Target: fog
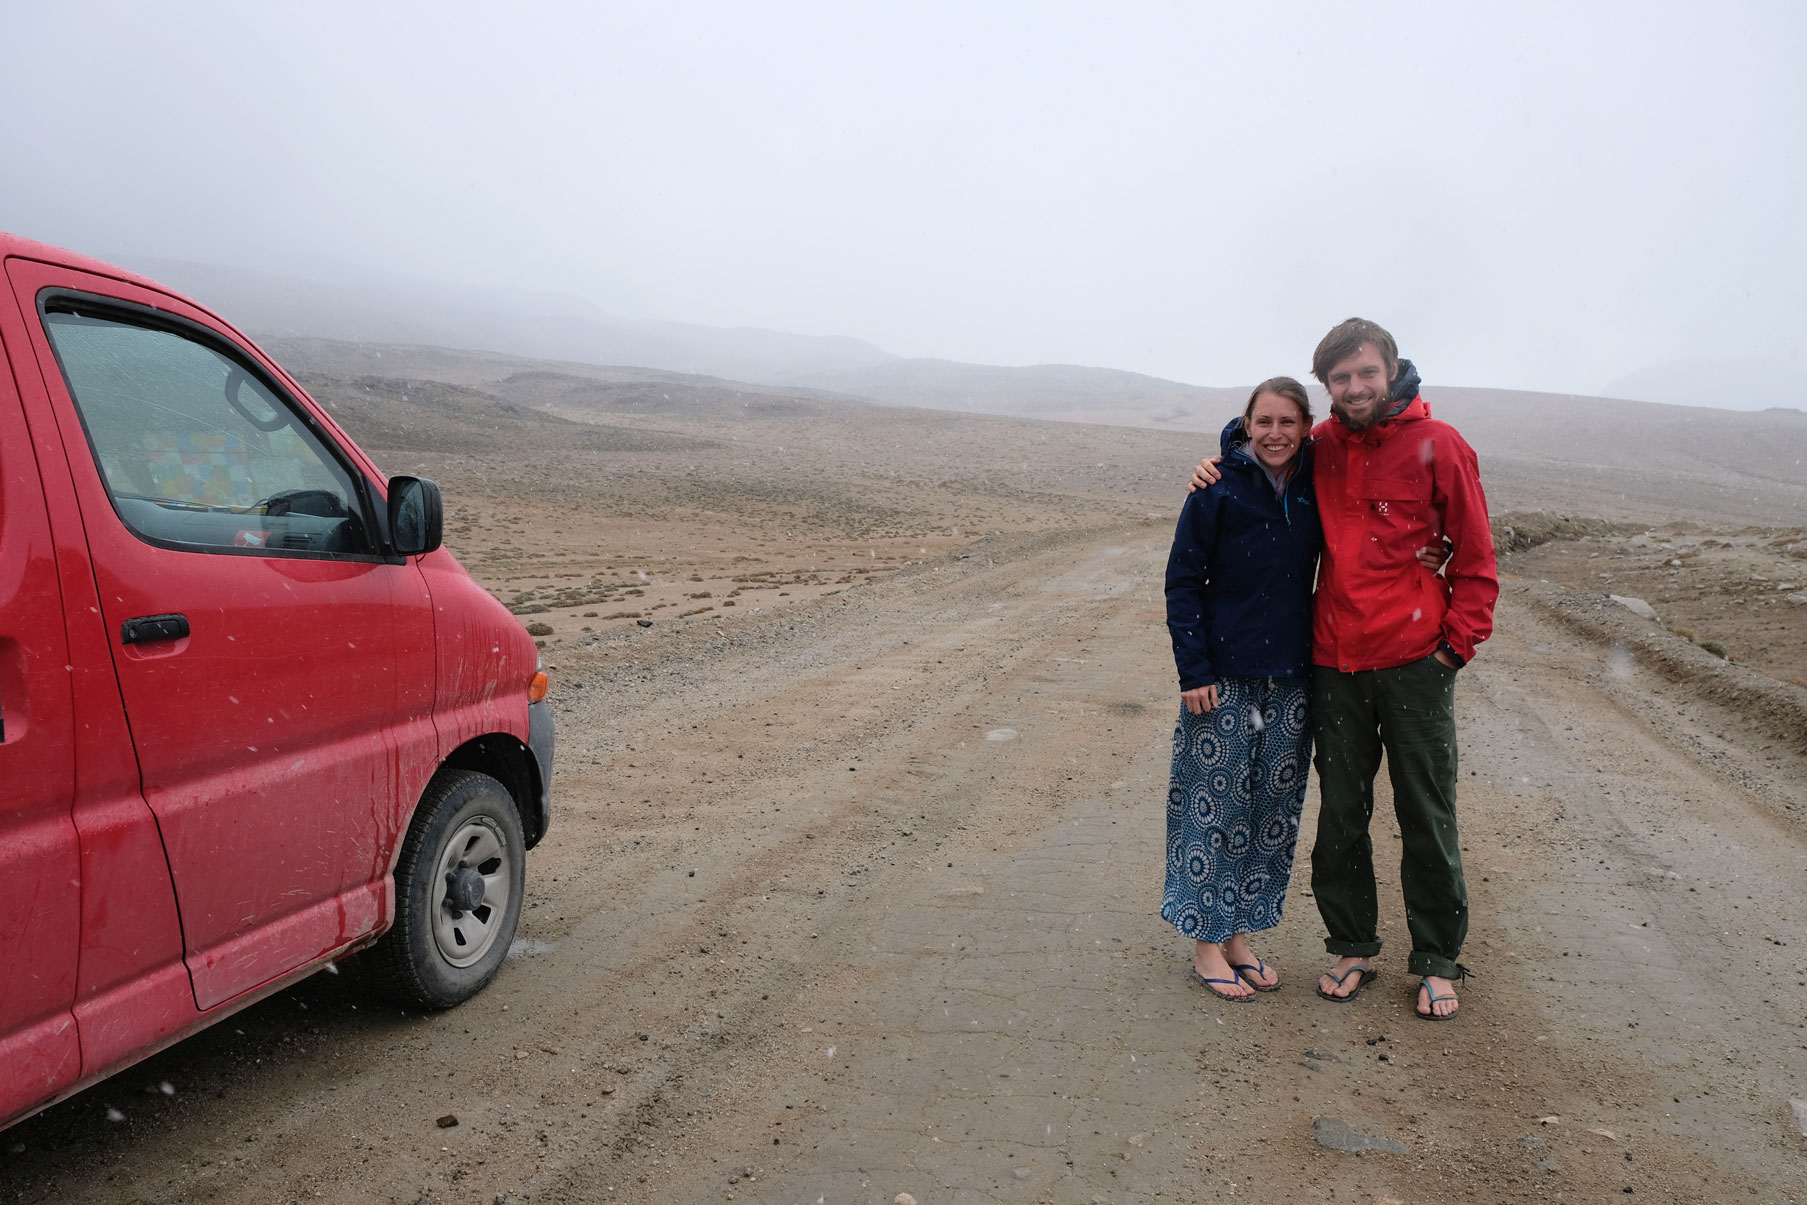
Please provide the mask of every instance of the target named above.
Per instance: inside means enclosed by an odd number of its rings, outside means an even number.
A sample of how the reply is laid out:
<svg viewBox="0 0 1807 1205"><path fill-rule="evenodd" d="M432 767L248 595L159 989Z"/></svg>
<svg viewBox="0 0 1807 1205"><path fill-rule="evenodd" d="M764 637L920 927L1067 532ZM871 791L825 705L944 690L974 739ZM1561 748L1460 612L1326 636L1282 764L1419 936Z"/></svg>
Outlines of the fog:
<svg viewBox="0 0 1807 1205"><path fill-rule="evenodd" d="M1807 225L1800 220L1807 17L1792 3L1526 3L1483 13L1455 5L1095 5L1030 3L893 5L100 4L16 6L8 15L9 65L0 79L0 228L108 257L164 257L314 278L408 278L505 305L594 306L616 316L860 337L892 353L999 364L1076 362L1219 386L1308 371L1310 347L1331 323L1358 312L1390 326L1431 383L1597 393L1748 408L1807 405Z"/></svg>

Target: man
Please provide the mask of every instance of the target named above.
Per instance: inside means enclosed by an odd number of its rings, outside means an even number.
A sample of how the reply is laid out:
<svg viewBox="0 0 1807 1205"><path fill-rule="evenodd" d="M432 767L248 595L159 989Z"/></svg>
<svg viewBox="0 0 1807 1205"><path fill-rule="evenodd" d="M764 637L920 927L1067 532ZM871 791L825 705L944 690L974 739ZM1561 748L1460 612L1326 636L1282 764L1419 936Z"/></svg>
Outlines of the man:
<svg viewBox="0 0 1807 1205"><path fill-rule="evenodd" d="M1476 456L1454 428L1431 418L1412 362L1399 359L1394 338L1377 324L1354 317L1331 329L1314 351L1313 373L1330 394L1332 415L1313 430L1313 467L1324 540L1313 614L1313 723L1321 805L1312 863L1312 888L1327 929L1326 948L1340 959L1319 981L1318 993L1333 1002L1353 999L1377 974L1370 961L1380 950L1371 837L1374 778L1385 751L1403 845L1401 883L1413 947L1407 967L1421 979L1415 1011L1426 1020L1451 1020L1460 1008L1453 981L1467 975L1458 960L1469 920L1456 817L1457 748L1453 706L1454 678L1490 633L1498 586L1494 552ZM1416 553L1444 536L1453 547L1442 578L1425 569ZM1217 474L1208 460L1194 477L1195 486L1208 484Z"/></svg>

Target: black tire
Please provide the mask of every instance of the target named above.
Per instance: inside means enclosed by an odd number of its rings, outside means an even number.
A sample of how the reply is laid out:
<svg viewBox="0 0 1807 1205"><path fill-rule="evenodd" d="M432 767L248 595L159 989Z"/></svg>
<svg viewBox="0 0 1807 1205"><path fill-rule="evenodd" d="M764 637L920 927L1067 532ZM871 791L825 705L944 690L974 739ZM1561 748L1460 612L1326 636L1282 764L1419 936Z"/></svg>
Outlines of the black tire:
<svg viewBox="0 0 1807 1205"><path fill-rule="evenodd" d="M442 770L428 785L402 847L395 872L396 917L392 926L371 950L373 969L384 993L405 1004L438 1009L450 1008L473 996L495 977L514 938L523 899L525 851L521 822L514 802L498 780L468 770ZM456 906L475 898L481 901L467 910Z"/></svg>

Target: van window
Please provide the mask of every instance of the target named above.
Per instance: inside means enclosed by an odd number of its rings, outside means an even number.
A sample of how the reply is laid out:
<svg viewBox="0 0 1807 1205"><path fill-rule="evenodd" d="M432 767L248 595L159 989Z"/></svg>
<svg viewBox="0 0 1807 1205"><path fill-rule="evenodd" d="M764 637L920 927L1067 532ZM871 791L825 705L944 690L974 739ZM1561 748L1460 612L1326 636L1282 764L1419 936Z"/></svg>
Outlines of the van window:
<svg viewBox="0 0 1807 1205"><path fill-rule="evenodd" d="M285 555L360 555L374 552L351 476L283 400L232 358L180 333L114 319L54 310L43 315L45 327L83 422L114 507L127 527L146 542L185 548Z"/></svg>

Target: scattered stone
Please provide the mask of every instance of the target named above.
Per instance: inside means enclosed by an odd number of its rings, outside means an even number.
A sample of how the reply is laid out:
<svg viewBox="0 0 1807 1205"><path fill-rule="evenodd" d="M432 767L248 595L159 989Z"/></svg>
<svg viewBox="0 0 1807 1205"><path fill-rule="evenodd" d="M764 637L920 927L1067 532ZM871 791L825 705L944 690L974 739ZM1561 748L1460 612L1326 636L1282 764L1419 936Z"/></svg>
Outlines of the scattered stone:
<svg viewBox="0 0 1807 1205"><path fill-rule="evenodd" d="M1398 1154L1409 1153L1406 1145L1394 1139L1366 1135L1356 1130L1343 1121L1326 1117L1319 1117L1313 1121L1314 1136L1319 1145L1327 1149L1357 1153L1369 1150Z"/></svg>
<svg viewBox="0 0 1807 1205"><path fill-rule="evenodd" d="M1335 1054L1320 1052L1313 1049L1308 1049L1302 1053L1304 1058L1321 1062L1337 1062L1341 1060Z"/></svg>
<svg viewBox="0 0 1807 1205"><path fill-rule="evenodd" d="M1534 1169L1549 1173L1556 1173L1560 1171L1560 1167L1546 1158L1535 1161L1533 1165Z"/></svg>
<svg viewBox="0 0 1807 1205"><path fill-rule="evenodd" d="M1794 1098L1789 1101L1792 1117L1795 1127L1802 1136L1807 1137L1807 1099Z"/></svg>
<svg viewBox="0 0 1807 1205"><path fill-rule="evenodd" d="M1807 593L1800 593L1791 593L1785 596L1787 602L1794 604L1807 604Z"/></svg>
<svg viewBox="0 0 1807 1205"><path fill-rule="evenodd" d="M637 626L644 628L650 628L653 624L653 620L642 618L635 621Z"/></svg>
<svg viewBox="0 0 1807 1205"><path fill-rule="evenodd" d="M1613 595L1608 594L1608 599L1630 610L1641 617L1651 620L1657 620L1658 616L1654 609L1644 600L1632 597Z"/></svg>
<svg viewBox="0 0 1807 1205"><path fill-rule="evenodd" d="M1009 728L999 728L988 731L985 738L987 741L1000 742L1013 741L1018 735L1016 730Z"/></svg>
<svg viewBox="0 0 1807 1205"><path fill-rule="evenodd" d="M1013 1174L1016 1179L1025 1180L1031 1175L1031 1169L1026 1167L1020 1167L1013 1170Z"/></svg>
<svg viewBox="0 0 1807 1205"><path fill-rule="evenodd" d="M1613 1141L1617 1141L1617 1136L1613 1131L1602 1128L1589 1128L1587 1132L1607 1139Z"/></svg>
<svg viewBox="0 0 1807 1205"><path fill-rule="evenodd" d="M1545 1126L1556 1125L1560 1124L1561 1120L1559 1116L1551 1115L1538 1118L1539 1124Z"/></svg>
<svg viewBox="0 0 1807 1205"><path fill-rule="evenodd" d="M437 1117L435 1124L438 1128L447 1129L460 1125L458 1117L454 1114L448 1114Z"/></svg>
<svg viewBox="0 0 1807 1205"><path fill-rule="evenodd" d="M1139 1133L1129 1137L1127 1141L1130 1146L1138 1148L1145 1146L1148 1136L1144 1133Z"/></svg>
<svg viewBox="0 0 1807 1205"><path fill-rule="evenodd" d="M1522 1146L1531 1149L1543 1148L1544 1144L1541 1139L1531 1136L1520 1136L1517 1141Z"/></svg>
<svg viewBox="0 0 1807 1205"><path fill-rule="evenodd" d="M896 1194L893 1200L893 1205L917 1205L916 1199L910 1194L906 1192Z"/></svg>

